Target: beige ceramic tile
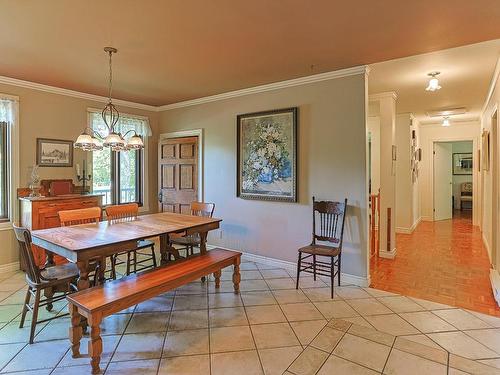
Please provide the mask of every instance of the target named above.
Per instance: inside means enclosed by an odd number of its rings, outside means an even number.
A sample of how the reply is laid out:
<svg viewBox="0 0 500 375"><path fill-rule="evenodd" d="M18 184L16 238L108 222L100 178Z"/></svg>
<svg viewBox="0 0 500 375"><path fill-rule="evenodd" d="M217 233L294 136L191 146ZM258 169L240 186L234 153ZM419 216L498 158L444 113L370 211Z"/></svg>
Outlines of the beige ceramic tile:
<svg viewBox="0 0 500 375"><path fill-rule="evenodd" d="M272 324L260 324L251 326L252 333L258 350L261 349L301 345L300 344L294 332L288 323L274 323Z"/></svg>
<svg viewBox="0 0 500 375"><path fill-rule="evenodd" d="M500 369L500 358L495 358L497 359L493 359L479 360L478 362L485 364L489 366L494 367Z"/></svg>
<svg viewBox="0 0 500 375"><path fill-rule="evenodd" d="M218 294L209 294L209 307L212 308L235 307L239 306L243 306L243 302L242 302L240 294L230 293L220 293Z"/></svg>
<svg viewBox="0 0 500 375"><path fill-rule="evenodd" d="M370 297L371 298L357 299L353 299L347 300L348 304L356 310L362 316L368 315L389 314L393 312L375 299Z"/></svg>
<svg viewBox="0 0 500 375"><path fill-rule="evenodd" d="M352 324L348 331L349 334L364 338L384 345L390 346L394 343L395 337L393 335L379 331L373 328Z"/></svg>
<svg viewBox="0 0 500 375"><path fill-rule="evenodd" d="M281 307L286 317L290 321L316 320L324 318L322 314L319 311L314 305L315 304L308 302L310 303L283 304Z"/></svg>
<svg viewBox="0 0 500 375"><path fill-rule="evenodd" d="M448 358L448 353L443 349L436 345L430 339L424 336L420 343L418 337L415 342L415 336L408 336L404 337L397 337L393 347L405 352L412 354L443 364L447 364ZM436 346L426 345L428 340ZM412 340L406 338L414 338ZM425 344L421 343L425 341Z"/></svg>
<svg viewBox="0 0 500 375"><path fill-rule="evenodd" d="M390 292L372 288L367 287L369 288L363 288L365 291L373 297L381 297L398 296L398 294L392 293Z"/></svg>
<svg viewBox="0 0 500 375"><path fill-rule="evenodd" d="M496 375L500 373L497 369L482 363L452 354L450 354L449 361L449 367L455 369L460 370L469 374L480 375Z"/></svg>
<svg viewBox="0 0 500 375"><path fill-rule="evenodd" d="M269 291L258 291L256 292L242 292L241 297L244 305L249 306L268 305L277 304L273 294Z"/></svg>
<svg viewBox="0 0 500 375"><path fill-rule="evenodd" d="M211 375L233 375L237 374L254 375L263 375L263 371L256 350L244 351L225 353L219 353L211 355Z"/></svg>
<svg viewBox="0 0 500 375"><path fill-rule="evenodd" d="M345 332L351 327L352 323L348 321L341 319L332 319L327 325L332 328Z"/></svg>
<svg viewBox="0 0 500 375"><path fill-rule="evenodd" d="M295 333L299 340L302 345L308 345L314 338L323 328L327 323L327 321L322 319L322 320L307 321L303 321L291 322L290 324Z"/></svg>
<svg viewBox="0 0 500 375"><path fill-rule="evenodd" d="M267 349L263 349L259 350L259 354L260 358L264 371L265 375L282 375L285 371L290 365L298 356L303 350L301 346L294 346L296 347L275 348Z"/></svg>
<svg viewBox="0 0 500 375"><path fill-rule="evenodd" d="M286 270L284 269L270 269L268 270L261 270L260 272L265 279L282 278L287 278L290 276Z"/></svg>
<svg viewBox="0 0 500 375"><path fill-rule="evenodd" d="M210 331L210 349L212 353L232 351L255 349L255 346L250 327L246 326L238 326L236 327L226 327L212 328Z"/></svg>
<svg viewBox="0 0 500 375"><path fill-rule="evenodd" d="M464 333L478 341L489 348L493 350L500 355L500 329L483 329L481 330L476 330L464 331Z"/></svg>
<svg viewBox="0 0 500 375"><path fill-rule="evenodd" d="M60 367L70 366L74 366L78 365L83 366L89 365L88 348L89 337L83 337L80 344L80 350L81 356L77 358L73 358L72 355L71 350L67 351L64 357L58 365ZM122 336L116 335L112 336L102 336L103 348L103 352L101 356L101 365L108 363L118 344L121 337ZM70 345L69 344L66 338L66 345ZM64 340L60 342L64 345Z"/></svg>
<svg viewBox="0 0 500 375"><path fill-rule="evenodd" d="M264 278L258 270L241 270L240 274L241 276L241 280L245 281L248 280L261 280ZM232 280L232 272L229 274L231 275L231 279L228 280Z"/></svg>
<svg viewBox="0 0 500 375"><path fill-rule="evenodd" d="M444 310L437 310L432 312L455 327L460 330L475 329L488 328L492 328L487 323L475 316L461 309L448 309Z"/></svg>
<svg viewBox="0 0 500 375"><path fill-rule="evenodd" d="M1 369L27 344L24 343L17 343L19 344L0 345L0 369Z"/></svg>
<svg viewBox="0 0 500 375"><path fill-rule="evenodd" d="M168 295L162 295L150 299L144 302L139 304L135 310L135 312L156 312L160 311L164 312L168 312L171 310L173 303L173 297Z"/></svg>
<svg viewBox="0 0 500 375"><path fill-rule="evenodd" d="M352 287L343 286L335 288L336 293L341 297L344 299L355 299L369 298L373 297L369 294L363 289L359 287Z"/></svg>
<svg viewBox="0 0 500 375"><path fill-rule="evenodd" d="M447 331L452 331L456 330L456 328L437 316L430 312L426 311L422 312L403 313L399 315L411 324L420 331L424 333L440 332Z"/></svg>
<svg viewBox="0 0 500 375"><path fill-rule="evenodd" d="M359 316L359 314L344 301L325 301L321 302L315 302L314 304L323 315L326 319L337 318L345 318Z"/></svg>
<svg viewBox="0 0 500 375"><path fill-rule="evenodd" d="M347 333L333 351L333 354L359 364L380 372L383 368L390 351L390 347L359 337L351 335Z"/></svg>
<svg viewBox="0 0 500 375"><path fill-rule="evenodd" d="M313 277L304 277L301 273L300 279L300 283L299 287L302 288L316 288L323 287L328 284L326 283L319 277L315 281ZM296 279L294 275L294 283L296 283Z"/></svg>
<svg viewBox="0 0 500 375"><path fill-rule="evenodd" d="M384 332L388 333L395 336L417 334L420 332L418 330L406 321L396 314L388 314L386 315L378 315L366 316L365 319L374 327L378 330Z"/></svg>
<svg viewBox="0 0 500 375"><path fill-rule="evenodd" d="M379 373L357 364L334 355L331 355L327 360L320 370L316 375L333 375L331 374L340 375L375 375Z"/></svg>
<svg viewBox="0 0 500 375"><path fill-rule="evenodd" d="M197 281L182 286L176 289L176 295L185 294L193 294L197 295L202 294L206 294L207 292L208 283L206 282Z"/></svg>
<svg viewBox="0 0 500 375"><path fill-rule="evenodd" d="M310 345L315 348L331 353L335 347L344 335L344 332L339 331L329 327L325 327L313 340Z"/></svg>
<svg viewBox="0 0 500 375"><path fill-rule="evenodd" d="M273 293L276 299L280 304L295 303L309 302L309 300L306 295L302 292L302 290L289 289L286 289L282 290L274 290Z"/></svg>
<svg viewBox="0 0 500 375"><path fill-rule="evenodd" d="M328 354L322 351L309 346L293 361L288 370L294 374L299 375L311 375L315 374L321 367L328 357Z"/></svg>
<svg viewBox="0 0 500 375"><path fill-rule="evenodd" d="M266 281L269 286L270 290L289 289L295 289L296 285L294 280L289 277L287 278L271 279L267 279Z"/></svg>
<svg viewBox="0 0 500 375"><path fill-rule="evenodd" d="M196 355L194 356L187 356L163 359L160 364L158 375L191 375L195 374L200 375L210 375L210 359L208 355Z"/></svg>
<svg viewBox="0 0 500 375"><path fill-rule="evenodd" d="M165 334L163 333L149 333L145 334L129 334L123 336L111 360L112 362L133 360L146 359L160 358Z"/></svg>
<svg viewBox="0 0 500 375"><path fill-rule="evenodd" d="M56 341L50 341L31 344L33 345L27 345L14 357L12 361L8 363L6 367L3 368L2 372L26 371L30 370L48 368L52 368L56 366L58 362L62 359L68 348L68 340L58 340Z"/></svg>
<svg viewBox="0 0 500 375"><path fill-rule="evenodd" d="M137 313L133 315L126 329L125 333L137 333L158 332L162 332L166 331L170 315L169 313L159 312L154 313Z"/></svg>
<svg viewBox="0 0 500 375"><path fill-rule="evenodd" d="M498 317L493 316L484 314L477 312L471 311L467 311L482 320L491 326L496 328L500 328L500 318Z"/></svg>
<svg viewBox="0 0 500 375"><path fill-rule="evenodd" d="M163 350L163 356L166 357L202 354L209 354L209 334L208 329L200 329L198 330L170 331L167 334Z"/></svg>
<svg viewBox="0 0 500 375"><path fill-rule="evenodd" d="M191 311L172 311L169 326L169 330L180 330L193 329L208 328L208 310L193 310Z"/></svg>
<svg viewBox="0 0 500 375"><path fill-rule="evenodd" d="M406 352L401 351L397 349L393 349L390 354L384 370L384 374L391 375L397 375L401 374L414 375L426 374L427 375L447 375L447 366Z"/></svg>
<svg viewBox="0 0 500 375"><path fill-rule="evenodd" d="M235 326L248 325L248 322L244 307L229 307L225 308L210 309L209 314L209 319L210 327Z"/></svg>
<svg viewBox="0 0 500 375"><path fill-rule="evenodd" d="M176 295L174 301L173 310L189 310L204 309L208 308L208 302L207 295Z"/></svg>
<svg viewBox="0 0 500 375"><path fill-rule="evenodd" d="M286 320L285 316L282 311L279 305L265 305L263 306L250 306L245 308L250 324L257 324L270 323L285 322Z"/></svg>
<svg viewBox="0 0 500 375"><path fill-rule="evenodd" d="M241 292L252 291L262 291L269 290L268 284L267 284L265 280L247 280L241 283L240 284L240 290ZM278 280L280 279L275 279Z"/></svg>
<svg viewBox="0 0 500 375"><path fill-rule="evenodd" d="M423 307L427 310L432 310L449 309L454 307L447 305L431 301L421 299L413 297L408 297L412 300Z"/></svg>
<svg viewBox="0 0 500 375"><path fill-rule="evenodd" d="M153 375L157 373L159 359L151 359L149 360L126 361L124 362L114 362L110 364L106 370L106 375L110 374L115 375L132 375L136 374L147 375ZM73 375L73 373L68 373L68 375Z"/></svg>
<svg viewBox="0 0 500 375"><path fill-rule="evenodd" d="M356 316L358 317L342 318L342 319L348 322L369 328L374 328L366 319L360 316Z"/></svg>
<svg viewBox="0 0 500 375"><path fill-rule="evenodd" d="M378 298L378 301L382 303L388 307L388 308L397 313L420 311L426 310L418 304L407 297L403 296L390 296L386 297Z"/></svg>
<svg viewBox="0 0 500 375"><path fill-rule="evenodd" d="M331 295L331 291L330 287L322 287L318 288L306 288L302 289L302 290L311 301L315 302L326 301L330 301L332 300ZM336 292L335 288L334 295L334 300L339 300L341 299Z"/></svg>
<svg viewBox="0 0 500 375"><path fill-rule="evenodd" d="M434 341L451 353L471 359L476 359L493 358L499 356L494 352L462 332L457 331L455 332L445 332L429 334L428 336Z"/></svg>

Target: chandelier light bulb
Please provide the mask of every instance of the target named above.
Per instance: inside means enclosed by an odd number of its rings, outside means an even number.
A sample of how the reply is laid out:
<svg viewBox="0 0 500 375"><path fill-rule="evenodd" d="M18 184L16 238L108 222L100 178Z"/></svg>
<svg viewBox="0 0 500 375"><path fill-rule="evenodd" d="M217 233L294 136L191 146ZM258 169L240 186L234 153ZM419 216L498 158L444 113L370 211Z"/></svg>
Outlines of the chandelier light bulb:
<svg viewBox="0 0 500 375"><path fill-rule="evenodd" d="M442 124L443 127L448 127L450 126L450 122L448 117L444 117Z"/></svg>
<svg viewBox="0 0 500 375"><path fill-rule="evenodd" d="M430 91L433 92L438 90L441 89L438 78L435 78L441 73L439 72L432 72L427 75L431 77L431 78L429 81L427 88L426 86L426 91Z"/></svg>

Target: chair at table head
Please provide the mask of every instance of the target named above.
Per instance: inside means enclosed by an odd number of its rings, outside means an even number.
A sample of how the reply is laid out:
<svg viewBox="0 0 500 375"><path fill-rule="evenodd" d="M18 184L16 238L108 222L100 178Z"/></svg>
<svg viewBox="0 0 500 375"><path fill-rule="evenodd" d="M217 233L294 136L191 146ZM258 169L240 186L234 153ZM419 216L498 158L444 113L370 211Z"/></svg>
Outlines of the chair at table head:
<svg viewBox="0 0 500 375"><path fill-rule="evenodd" d="M29 282L33 284L41 284L42 279L41 275L40 268L36 265L31 246L32 244L32 240L31 235L28 229L13 224L14 231L20 248L21 261L24 265Z"/></svg>
<svg viewBox="0 0 500 375"><path fill-rule="evenodd" d="M58 213L61 226L68 226L81 224L94 223L98 223L101 219L101 215L102 211L100 207L91 207L89 208L70 210L59 211Z"/></svg>
<svg viewBox="0 0 500 375"><path fill-rule="evenodd" d="M318 241L329 242L335 247L341 248L345 221L345 216L347 205L347 198L344 202L324 201L316 201L314 196L313 198L313 236L312 243L314 244Z"/></svg>
<svg viewBox="0 0 500 375"><path fill-rule="evenodd" d="M190 207L191 215L196 216L210 217L211 218L215 209L215 204L213 203L197 202L191 202Z"/></svg>
<svg viewBox="0 0 500 375"><path fill-rule="evenodd" d="M127 219L135 219L138 215L138 208L139 208L137 203L128 203L126 204L107 206L105 210L108 221L120 220Z"/></svg>

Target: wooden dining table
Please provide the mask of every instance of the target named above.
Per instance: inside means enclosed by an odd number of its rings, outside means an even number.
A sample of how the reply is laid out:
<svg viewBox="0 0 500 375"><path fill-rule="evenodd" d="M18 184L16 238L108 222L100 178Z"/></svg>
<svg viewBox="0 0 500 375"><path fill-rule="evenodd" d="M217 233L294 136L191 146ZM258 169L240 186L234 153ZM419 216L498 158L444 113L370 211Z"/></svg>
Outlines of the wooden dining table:
<svg viewBox="0 0 500 375"><path fill-rule="evenodd" d="M52 228L32 231L32 240L34 244L45 249L47 256L47 266L53 265L53 258L54 254L64 257L78 266L80 274L78 282L78 290L89 288L89 261L99 259L101 264L105 264L106 257L112 255L135 249L139 240L155 237L160 237L161 264L169 263L170 254L176 259L180 258L178 251L169 244L169 235L182 233L187 235L200 234L200 253L206 253L206 241L208 232L219 228L221 219L172 213L158 213L154 214L142 215L135 218L112 221L103 221L96 223Z"/></svg>

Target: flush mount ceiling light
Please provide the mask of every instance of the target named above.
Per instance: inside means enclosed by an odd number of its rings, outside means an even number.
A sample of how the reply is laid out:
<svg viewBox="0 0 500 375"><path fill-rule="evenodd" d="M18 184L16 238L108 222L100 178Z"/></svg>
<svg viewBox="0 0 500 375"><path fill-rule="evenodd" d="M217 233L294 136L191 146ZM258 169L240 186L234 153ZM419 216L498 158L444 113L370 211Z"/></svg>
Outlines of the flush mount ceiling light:
<svg viewBox="0 0 500 375"><path fill-rule="evenodd" d="M446 115L443 119L442 126L445 127L449 127L450 125L449 117L447 116Z"/></svg>
<svg viewBox="0 0 500 375"><path fill-rule="evenodd" d="M120 116L119 112L112 102L112 54L117 53L117 49L112 47L105 47L104 50L109 56L109 80L108 103L101 112L102 118L107 129L107 134L101 134L95 130L91 129L88 126L81 135L76 140L74 147L87 151L103 150L103 146L108 147L117 152L121 151L136 150L144 148L144 144L141 137L137 134L135 130L130 130L123 134L117 129ZM130 139L126 140L124 137L131 133Z"/></svg>
<svg viewBox="0 0 500 375"><path fill-rule="evenodd" d="M435 91L441 89L438 78L435 78L441 73L436 71L434 72L428 73L428 77L429 75L431 78L429 81L427 88L426 86L426 91Z"/></svg>

